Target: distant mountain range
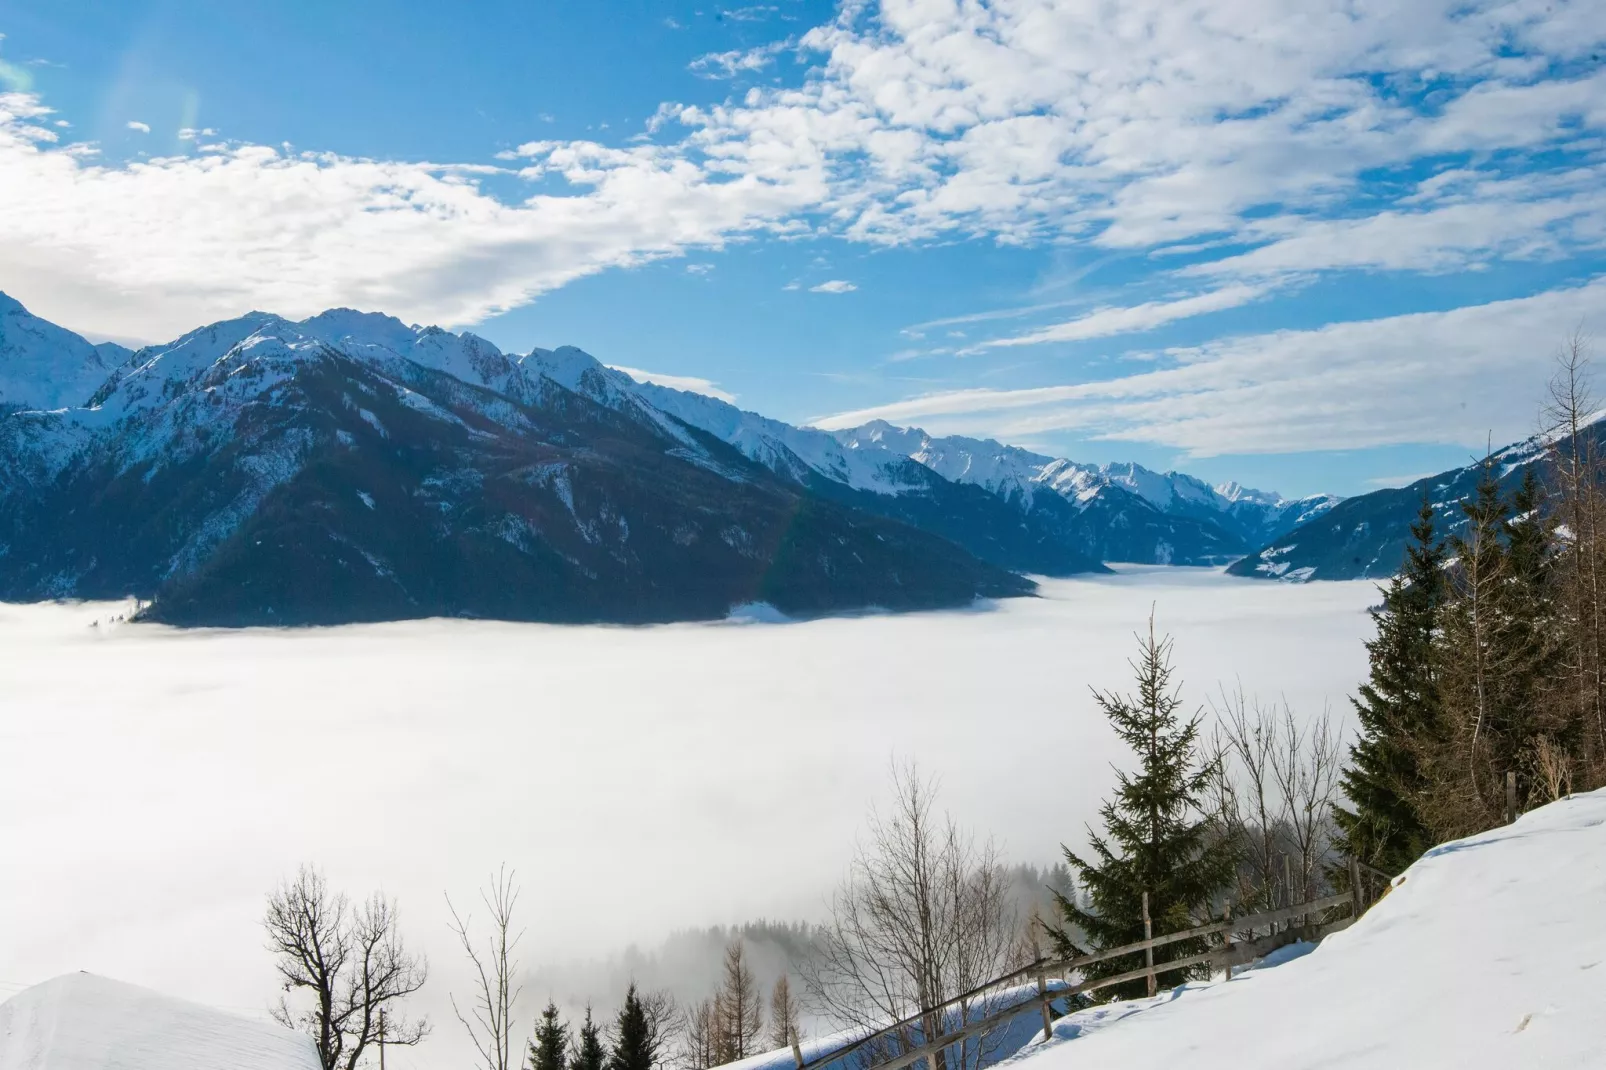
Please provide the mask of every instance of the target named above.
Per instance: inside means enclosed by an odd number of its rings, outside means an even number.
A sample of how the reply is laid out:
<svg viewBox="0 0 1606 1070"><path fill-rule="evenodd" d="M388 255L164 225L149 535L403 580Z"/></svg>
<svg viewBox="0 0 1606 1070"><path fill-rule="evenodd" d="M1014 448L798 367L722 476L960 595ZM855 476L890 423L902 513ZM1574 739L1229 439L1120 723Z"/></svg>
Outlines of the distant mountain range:
<svg viewBox="0 0 1606 1070"><path fill-rule="evenodd" d="M1296 500L1131 465L1087 466L987 441L932 436L878 422L837 433L787 425L708 397L636 381L571 347L512 355L477 337L339 308L297 323L262 312L196 329L173 342L138 350L89 343L0 294L0 599L153 597L152 618L183 624L323 623L448 615L563 621L650 621L720 617L744 602L767 602L790 614L949 606L1031 592L1025 573L1063 575L1104 570L1104 561L1219 565L1251 553L1340 504L1331 495Z"/></svg>
<svg viewBox="0 0 1606 1070"><path fill-rule="evenodd" d="M1266 546L1234 563L1227 571L1234 575L1295 581L1388 578L1400 568L1410 536L1410 528L1425 498L1434 510L1436 533L1440 539L1463 529L1467 521L1460 505L1472 496L1483 472L1483 462L1476 462L1414 481L1406 487L1384 489L1342 501L1317 518L1271 539ZM1544 483L1550 438L1536 436L1497 451L1489 457L1500 485L1508 494L1531 471ZM1606 420L1597 420L1579 433L1592 436L1598 445L1606 448Z"/></svg>

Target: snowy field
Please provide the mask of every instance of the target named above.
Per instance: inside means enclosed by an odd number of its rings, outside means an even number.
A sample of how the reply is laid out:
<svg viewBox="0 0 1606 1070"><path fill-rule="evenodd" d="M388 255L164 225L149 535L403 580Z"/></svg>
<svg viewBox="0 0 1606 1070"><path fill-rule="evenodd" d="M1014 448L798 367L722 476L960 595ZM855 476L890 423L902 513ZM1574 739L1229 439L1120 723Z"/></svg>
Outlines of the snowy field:
<svg viewBox="0 0 1606 1070"><path fill-rule="evenodd" d="M890 758L913 758L943 779L943 801L963 823L999 838L1010 860L1046 864L1080 832L1110 784L1115 745L1087 687L1126 687L1132 638L1154 604L1161 628L1172 632L1187 698L1201 704L1221 683L1350 719L1346 696L1364 674L1372 583L1293 586L1229 579L1214 571L1155 569L1044 584L1044 598L1013 600L991 610L779 624L732 623L628 629L440 621L288 632L179 632L147 626L90 626L123 610L111 605L0 607L0 995L78 968L211 1004L259 1014L276 993L259 926L265 892L303 860L320 864L335 885L361 895L378 886L399 898L406 932L429 956L433 975L421 1003L437 1024L437 1035L396 1068L459 1066L465 1045L445 998L467 985L446 929L443 891L463 904L501 861L520 874L527 964L611 954L631 942L654 944L674 928L767 917L815 918L845 862L866 807L882 793Z"/></svg>

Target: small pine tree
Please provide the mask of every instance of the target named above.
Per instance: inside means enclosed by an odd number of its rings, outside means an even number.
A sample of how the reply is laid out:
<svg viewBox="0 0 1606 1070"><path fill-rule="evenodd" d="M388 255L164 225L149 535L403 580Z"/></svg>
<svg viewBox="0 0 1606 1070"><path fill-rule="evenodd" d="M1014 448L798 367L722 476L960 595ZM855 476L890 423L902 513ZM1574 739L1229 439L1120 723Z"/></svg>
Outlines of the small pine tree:
<svg viewBox="0 0 1606 1070"><path fill-rule="evenodd" d="M1377 635L1366 644L1370 663L1369 678L1352 701L1361 727L1342 775L1343 789L1353 808L1335 807L1334 816L1339 828L1337 850L1390 873L1399 873L1432 845L1433 837L1417 809L1427 781L1421 765L1422 742L1437 730L1440 712L1433 644L1446 594L1444 575L1445 549L1436 538L1433 507L1425 494L1402 565L1383 592L1383 606L1373 614Z"/></svg>
<svg viewBox="0 0 1606 1070"><path fill-rule="evenodd" d="M1179 694L1171 688L1170 639L1156 638L1152 616L1147 637L1140 638L1141 654L1132 664L1139 690L1135 698L1094 690L1093 696L1121 738L1139 758L1136 774L1118 770L1117 794L1099 809L1105 835L1088 830L1095 860L1087 861L1065 848L1065 857L1089 896L1089 909L1084 909L1064 894L1054 893L1063 925L1050 932L1060 955L1068 957L1084 953L1072 933L1073 927L1085 933L1093 948L1103 950L1143 940L1142 897L1147 892L1153 933L1158 936L1194 926L1192 911L1208 903L1233 877L1236 860L1230 842L1212 841L1202 809L1212 770L1198 760L1199 715L1183 719ZM1143 967L1143 954L1098 962L1085 971L1089 978L1108 977ZM1199 954L1206 949L1203 940L1181 941L1154 950L1156 964ZM1146 994L1144 980L1099 990L1097 999L1130 998ZM1173 971L1167 979L1179 982L1196 971Z"/></svg>
<svg viewBox="0 0 1606 1070"><path fill-rule="evenodd" d="M636 985L633 981L629 986L625 1000L615 1020L613 1042L606 1070L652 1070L657 1062L661 1045L658 1030Z"/></svg>
<svg viewBox="0 0 1606 1070"><path fill-rule="evenodd" d="M569 1070L605 1070L607 1056L601 1038L601 1028L594 1022L591 1008L588 1006L579 1032L578 1039L573 1048L569 1061Z"/></svg>
<svg viewBox="0 0 1606 1070"><path fill-rule="evenodd" d="M568 1070L568 1056L570 1044L570 1036L567 1024L561 1021L555 1003L549 1001L536 1028L535 1035L529 1046L528 1064L529 1070Z"/></svg>

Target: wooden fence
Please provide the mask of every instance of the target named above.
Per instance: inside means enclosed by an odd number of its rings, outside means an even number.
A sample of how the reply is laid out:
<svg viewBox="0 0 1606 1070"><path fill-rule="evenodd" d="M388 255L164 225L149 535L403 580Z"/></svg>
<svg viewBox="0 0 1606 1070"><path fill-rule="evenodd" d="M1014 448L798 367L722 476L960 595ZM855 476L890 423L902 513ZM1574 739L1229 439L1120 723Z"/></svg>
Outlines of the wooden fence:
<svg viewBox="0 0 1606 1070"><path fill-rule="evenodd" d="M1369 884L1386 888L1392 877L1352 859L1349 863L1350 891L1258 914L1234 918L1230 902L1221 919L1120 947L1063 959L1042 958L867 1035L843 1047L805 1060L795 1040L793 1054L797 1070L813 1070L846 1060L859 1052L895 1042L906 1050L874 1063L875 1070L900 1070L947 1049L982 1036L1021 1014L1041 1013L1044 1039L1052 1034L1051 1004L1056 1000L1136 980L1146 980L1152 996L1158 976L1205 964L1224 969L1251 961L1299 938L1322 936L1349 926L1376 897L1366 895ZM966 1012L974 1000L997 988L1036 981L1037 994L967 1021ZM1155 947L1220 935L1223 942L1205 953L1157 964L1152 960ZM1144 967L1097 979L1071 980L1087 966L1144 952L1146 960ZM910 1044L914 1031L931 1022L943 1023L954 1008L961 1014L959 1027L926 1043ZM1294 926L1289 923L1347 908L1342 918ZM1068 984L1050 989L1050 979L1062 979ZM1247 934L1249 939L1234 942L1234 933ZM1268 930L1264 937L1254 935L1260 929Z"/></svg>

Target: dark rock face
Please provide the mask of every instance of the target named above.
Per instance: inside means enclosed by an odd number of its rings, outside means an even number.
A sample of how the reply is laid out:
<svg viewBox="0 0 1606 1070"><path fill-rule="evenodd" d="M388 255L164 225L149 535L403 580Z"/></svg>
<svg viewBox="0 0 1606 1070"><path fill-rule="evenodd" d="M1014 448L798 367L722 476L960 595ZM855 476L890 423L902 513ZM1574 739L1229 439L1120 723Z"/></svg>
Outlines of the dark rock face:
<svg viewBox="0 0 1606 1070"><path fill-rule="evenodd" d="M98 411L0 414L0 460L9 477L0 486L0 600L148 596L151 619L186 625L324 624L451 615L521 620L645 622L721 617L737 604L763 600L790 614L943 607L1030 593L1034 585L938 536L831 499L779 477L721 442L627 407L611 407L539 375L525 375L505 394L405 358L367 359L328 345L289 343L262 327L242 341L212 339L225 352L191 373L122 373L101 389Z"/></svg>

